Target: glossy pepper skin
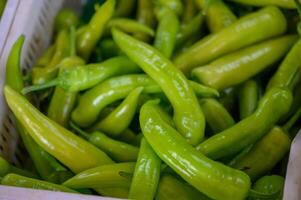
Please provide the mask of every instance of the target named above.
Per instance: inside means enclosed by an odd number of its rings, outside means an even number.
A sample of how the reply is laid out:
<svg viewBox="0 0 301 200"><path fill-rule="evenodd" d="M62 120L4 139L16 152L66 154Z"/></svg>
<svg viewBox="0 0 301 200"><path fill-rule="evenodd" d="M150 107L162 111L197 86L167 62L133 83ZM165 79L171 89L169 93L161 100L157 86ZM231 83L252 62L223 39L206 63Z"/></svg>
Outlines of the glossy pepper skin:
<svg viewBox="0 0 301 200"><path fill-rule="evenodd" d="M77 51L78 55L86 60L89 58L91 53L93 49L96 45L98 41L101 37L105 29L106 25L113 15L116 1L114 0L109 0L104 3L104 4L99 7L98 7L96 12L90 20L88 24L78 33L77 38Z"/></svg>
<svg viewBox="0 0 301 200"><path fill-rule="evenodd" d="M289 151L291 142L290 137L279 127L274 127L270 132L266 134L263 138L256 143L254 145L249 151L249 152L239 158L235 159L228 165L234 168L241 170L248 174L252 180L255 180L270 170L282 159L285 154Z"/></svg>
<svg viewBox="0 0 301 200"><path fill-rule="evenodd" d="M205 120L201 109L199 105L195 94L189 85L188 81L182 72L175 68L174 65L159 52L148 44L141 42L117 30L113 30L113 39L125 53L145 71L149 76L155 80L172 104L174 111L174 118L175 124L180 133L192 144L195 145L202 140L204 136Z"/></svg>
<svg viewBox="0 0 301 200"><path fill-rule="evenodd" d="M294 0L254 0L250 1L246 0L229 0L227 1L232 1L238 3L253 6L267 6L272 5L288 9L292 9L296 8L296 6L294 2Z"/></svg>
<svg viewBox="0 0 301 200"><path fill-rule="evenodd" d="M113 139L109 137L105 134L101 132L97 131L95 131L90 134L89 134L78 128L75 124L71 123L70 126L84 138L88 140L89 142L105 152L106 153L114 160L118 162L125 162L136 161L138 156L139 149L135 146L116 140Z"/></svg>
<svg viewBox="0 0 301 200"><path fill-rule="evenodd" d="M143 87L138 87L129 93L129 94L119 106L111 113L106 117L100 121L95 124L91 129L92 130L98 130L102 131L106 133L110 136L113 137L117 137L125 131L129 126L137 110L139 97L143 90Z"/></svg>
<svg viewBox="0 0 301 200"><path fill-rule="evenodd" d="M155 200L172 200L176 199L183 200L210 200L210 198L201 193L197 190L188 184L176 178L171 175L167 174L162 177L161 176L160 181L158 187L156 196Z"/></svg>
<svg viewBox="0 0 301 200"><path fill-rule="evenodd" d="M161 159L164 162L170 167L186 181L201 192L210 197L217 200L221 199L226 200L244 199L247 195L251 184L249 177L244 173L226 166L218 162L209 159L186 142L184 138L161 117L160 112L158 112L157 101L149 101L141 107L140 116L140 123L142 130L144 136L152 148Z"/></svg>
<svg viewBox="0 0 301 200"><path fill-rule="evenodd" d="M29 177L36 178L36 175L32 174L32 173L25 170L19 168L12 165L3 158L0 155L0 177L4 177L6 175L10 173L13 173Z"/></svg>
<svg viewBox="0 0 301 200"><path fill-rule="evenodd" d="M176 14L170 9L167 7L161 7L157 10L156 14L158 21L158 26L154 43L154 47L158 49L166 58L170 58L172 54L175 47L177 33L178 33L180 27L180 23L178 18Z"/></svg>
<svg viewBox="0 0 301 200"><path fill-rule="evenodd" d="M129 194L128 198L131 199L138 199L153 200L155 196L160 176L161 166L161 161L159 157L158 157L151 147L144 138L143 138L141 142L138 159L137 160L134 173L133 176Z"/></svg>
<svg viewBox="0 0 301 200"><path fill-rule="evenodd" d="M58 65L63 59L69 55L70 49L69 35L67 30L62 30L58 35L56 39L54 52L50 62L44 67L36 67L32 69L32 82L34 85L38 84L42 84L47 82L55 78L59 70L60 65Z"/></svg>
<svg viewBox="0 0 301 200"><path fill-rule="evenodd" d="M33 161L34 165L37 170L39 175L44 179L53 182L58 183L65 180L65 178L69 178L72 173L62 166L59 162L40 147L30 136L21 124L20 122L16 121L16 126L17 130L21 137L25 147ZM13 88L15 90L20 93L24 86L22 78L21 68L20 64L21 52L25 38L22 34L18 39L13 46L11 50L7 61L6 70L6 84ZM14 173L18 173L15 170Z"/></svg>
<svg viewBox="0 0 301 200"><path fill-rule="evenodd" d="M229 54L218 59L207 65L195 68L192 72L192 76L198 79L201 83L219 90L241 83L247 80L273 64L277 61L281 59L289 50L296 40L297 36L293 35L289 35L274 39L263 42Z"/></svg>
<svg viewBox="0 0 301 200"><path fill-rule="evenodd" d="M240 86L239 93L239 105L240 119L243 119L249 116L256 110L259 99L259 85L256 81L251 79L245 82Z"/></svg>
<svg viewBox="0 0 301 200"><path fill-rule="evenodd" d="M203 142L197 146L197 150L201 152L207 156L214 159L218 159L235 154L257 141L267 133L282 116L288 112L292 102L292 95L290 91L286 89L274 88L265 94L259 102L258 106L256 110L253 114L246 118L242 120L233 126L216 135L215 135Z"/></svg>
<svg viewBox="0 0 301 200"><path fill-rule="evenodd" d="M206 121L213 132L215 134L219 133L228 128L229 128L235 124L235 122L233 118L230 113L226 110L222 104L217 101L218 100L207 98L203 98L205 99L200 99L200 104L204 113Z"/></svg>
<svg viewBox="0 0 301 200"><path fill-rule="evenodd" d="M79 22L79 18L78 17L74 11L75 10L73 10L66 8L65 9L61 9L56 16L54 22L54 30L58 32L61 30L68 29L69 29L73 26L75 27L77 26Z"/></svg>
<svg viewBox="0 0 301 200"><path fill-rule="evenodd" d="M182 0L158 0L159 5L165 6L169 8L175 12L176 14L180 16L182 14L183 10L183 5L181 1Z"/></svg>
<svg viewBox="0 0 301 200"><path fill-rule="evenodd" d="M218 32L226 27L227 27L232 24L237 20L237 18L234 14L222 0L208 0L210 1L202 0L196 0L196 3L199 8L202 9L205 14L206 18L207 25L210 31L210 32L214 33Z"/></svg>
<svg viewBox="0 0 301 200"><path fill-rule="evenodd" d="M50 46L49 46L43 54L38 58L33 66L33 68L37 67L41 67L42 68L46 66L47 66L48 63L50 63L51 59L53 56L55 49L55 44L54 44Z"/></svg>
<svg viewBox="0 0 301 200"><path fill-rule="evenodd" d="M292 87L294 86L290 84L300 69L301 62L300 59L301 43L301 39L299 39L294 45L292 48L286 56L274 75L273 76L270 80L268 84L267 89L269 89L275 87Z"/></svg>
<svg viewBox="0 0 301 200"><path fill-rule="evenodd" d="M130 175L134 172L135 162L125 162L127 163L122 163L106 165L101 166L89 169L80 173L63 183L64 186L75 189L86 188L109 188L116 187L129 188L131 183L131 179Z"/></svg>
<svg viewBox="0 0 301 200"><path fill-rule="evenodd" d="M154 28L156 21L154 13L154 3L153 1L145 0L137 0L137 14L136 18L138 22L147 26L151 28ZM146 42L150 40L150 36L149 38L146 34L139 33L137 33L133 36L136 38Z"/></svg>
<svg viewBox="0 0 301 200"><path fill-rule="evenodd" d="M112 19L108 22L107 27L107 28L110 32L112 28L117 28L125 32L132 34L138 34L140 33L145 34L152 37L156 34L155 33L153 29L149 27L134 20L126 18L116 18Z"/></svg>
<svg viewBox="0 0 301 200"><path fill-rule="evenodd" d="M274 199L277 200L281 200L283 195L284 185L285 180L282 176L276 175L271 175L269 176L264 176L259 179L254 183L253 188L256 191L261 192L267 194L272 194L276 192L279 192L279 194L277 198ZM260 200L256 198L255 198L252 200Z"/></svg>
<svg viewBox="0 0 301 200"><path fill-rule="evenodd" d="M119 57L110 58L103 62L99 63L94 63L86 65L80 66L76 66L72 68L66 68L62 69L57 78L52 81L42 85L32 86L27 87L24 91L25 93L38 90L50 87L56 86L56 85L66 90L71 92L75 92L84 90L88 89L109 78L115 76L126 74L137 73L141 72L141 69L134 63L125 56L117 56Z"/></svg>
<svg viewBox="0 0 301 200"><path fill-rule="evenodd" d="M113 161L103 152L79 137L59 125L45 116L41 113L23 97L8 86L5 86L4 91L5 97L8 104L12 111L28 133L42 148L76 173L95 166L112 163Z"/></svg>
<svg viewBox="0 0 301 200"><path fill-rule="evenodd" d="M37 189L47 190L64 192L73 193L78 193L78 192L61 185L59 185L52 183L36 179L26 177L11 173L9 174L8 174L2 178L1 183L3 185L13 186L22 187L28 188Z"/></svg>
<svg viewBox="0 0 301 200"><path fill-rule="evenodd" d="M197 66L206 64L215 59L221 56L234 51L266 39L283 34L286 30L287 26L286 20L282 12L276 7L269 6L258 11L247 15L241 18L231 25L216 33L214 33L200 40L189 48L184 52L174 58L174 64L181 70L185 73L188 74L191 70Z"/></svg>

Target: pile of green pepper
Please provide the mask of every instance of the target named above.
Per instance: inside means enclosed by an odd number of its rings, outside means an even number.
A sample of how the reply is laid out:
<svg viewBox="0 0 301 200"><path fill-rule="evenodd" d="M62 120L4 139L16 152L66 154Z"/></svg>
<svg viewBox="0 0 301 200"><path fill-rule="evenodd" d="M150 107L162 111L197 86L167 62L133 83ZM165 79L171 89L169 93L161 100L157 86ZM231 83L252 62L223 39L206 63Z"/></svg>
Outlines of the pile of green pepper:
<svg viewBox="0 0 301 200"><path fill-rule="evenodd" d="M21 73L21 58L23 42L27 42L25 36L20 36L11 49L6 68L6 84L3 89L7 103L16 119L16 127L31 162L21 168L0 157L0 170L1 184L6 185L76 193L95 194L119 198L159 200L192 199L240 200L247 199L282 199L284 183L285 166L292 139L300 126L301 104L301 58L301 26L297 19L301 13L301 6L298 0L224 0L113 0L87 2L81 19L72 9L62 9L55 18L53 42L25 75Z"/></svg>

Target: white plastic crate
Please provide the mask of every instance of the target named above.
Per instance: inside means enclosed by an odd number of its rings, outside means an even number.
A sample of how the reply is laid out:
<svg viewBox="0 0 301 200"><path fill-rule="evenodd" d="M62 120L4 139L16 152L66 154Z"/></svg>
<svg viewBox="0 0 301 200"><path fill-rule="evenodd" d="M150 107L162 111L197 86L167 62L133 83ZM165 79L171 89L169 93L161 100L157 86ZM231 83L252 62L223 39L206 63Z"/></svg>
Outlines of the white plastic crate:
<svg viewBox="0 0 301 200"><path fill-rule="evenodd" d="M25 43L23 47L21 60L22 64L22 70L28 70L49 44L52 32L54 17L60 8L66 5L80 10L83 0L7 0L7 6L0 24L1 31L0 32L0 154L13 163L18 163L18 153L17 149L18 137L15 131L13 123L13 118L11 114L8 110L2 93L5 76L5 68L7 57L12 45L21 34L25 34L26 38ZM285 184L284 200L301 200L301 130L292 143ZM74 200L85 199L89 200L106 199L113 199L86 195L79 195L66 193L27 189L12 187L0 186L0 199L11 200L27 199L34 200L46 199L67 200Z"/></svg>

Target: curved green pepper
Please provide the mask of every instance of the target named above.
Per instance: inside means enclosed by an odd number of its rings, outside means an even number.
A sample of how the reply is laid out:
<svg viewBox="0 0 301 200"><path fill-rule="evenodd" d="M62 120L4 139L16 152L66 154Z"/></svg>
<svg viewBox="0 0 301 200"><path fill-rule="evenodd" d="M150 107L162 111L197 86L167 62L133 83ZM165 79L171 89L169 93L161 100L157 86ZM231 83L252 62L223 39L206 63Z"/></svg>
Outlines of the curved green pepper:
<svg viewBox="0 0 301 200"><path fill-rule="evenodd" d="M125 162L136 161L138 155L139 149L136 147L126 143L112 139L103 133L97 131L93 132L90 134L86 133L77 127L75 124L71 123L70 126L75 130L84 138L97 147L102 150L106 153L114 160L118 162Z"/></svg>
<svg viewBox="0 0 301 200"><path fill-rule="evenodd" d="M239 103L240 119L243 119L249 116L256 110L259 99L259 87L258 83L254 80L251 79L242 84L239 90Z"/></svg>
<svg viewBox="0 0 301 200"><path fill-rule="evenodd" d="M283 61L279 67L276 72L270 80L268 84L267 89L269 89L275 87L293 87L293 85L291 85L292 80L293 80L300 70L301 63L300 59L301 43L301 39L299 39L292 48Z"/></svg>
<svg viewBox="0 0 301 200"><path fill-rule="evenodd" d="M144 138L143 138L141 142L138 159L137 160L134 173L133 176L129 194L128 198L131 199L138 199L153 200L155 196L160 176L161 165L161 161L159 157L158 157Z"/></svg>
<svg viewBox="0 0 301 200"><path fill-rule="evenodd" d="M131 177L129 177L134 171L135 166L135 162L128 162L126 163L122 163L106 165L101 166L89 169L78 174L63 183L64 186L75 189L86 188L107 188L118 187L129 188L131 183Z"/></svg>
<svg viewBox="0 0 301 200"><path fill-rule="evenodd" d="M205 196L194 188L180 180L172 176L167 174L168 175L163 175L160 180L155 200L172 200L176 199L181 200L210 200L210 198Z"/></svg>
<svg viewBox="0 0 301 200"><path fill-rule="evenodd" d="M249 177L244 173L226 166L220 163L209 159L186 142L184 138L162 118L158 110L157 101L150 101L142 106L140 113L140 123L142 130L144 136L157 155L170 167L186 181L198 190L213 199L228 200L244 199L247 195L251 184Z"/></svg>
<svg viewBox="0 0 301 200"><path fill-rule="evenodd" d="M104 4L97 8L97 10L87 25L78 33L77 38L77 54L86 60L89 58L91 53L93 49L96 45L98 41L101 37L105 29L107 22L110 20L114 13L115 4L115 0L109 0L104 3Z"/></svg>
<svg viewBox="0 0 301 200"><path fill-rule="evenodd" d="M115 29L113 32L113 38L119 47L152 78L156 81L171 103L174 110L174 120L177 128L191 144L195 145L202 140L204 136L205 120L201 109L199 105L195 94L189 84L186 78L179 70L174 67L174 65L159 52L155 49L147 44L139 41Z"/></svg>
<svg viewBox="0 0 301 200"><path fill-rule="evenodd" d="M199 65L203 65L221 56L239 49L275 36L283 34L286 30L287 26L286 20L282 12L276 7L273 7L269 6L258 11L245 16L241 18L231 25L216 33L214 33L202 39L193 45L181 54L174 58L174 62L177 67L185 73L189 73L191 69Z"/></svg>
<svg viewBox="0 0 301 200"><path fill-rule="evenodd" d="M32 68L38 67L42 68L48 65L50 62L54 54L55 50L55 44L54 44L50 46L49 46L43 54L37 59Z"/></svg>
<svg viewBox="0 0 301 200"><path fill-rule="evenodd" d="M180 25L179 19L173 11L167 7L161 7L157 10L156 14L158 21L158 25L154 42L154 47L158 49L166 58L170 58L172 54L175 47L177 33L178 33Z"/></svg>
<svg viewBox="0 0 301 200"><path fill-rule="evenodd" d="M284 56L289 50L296 40L297 36L293 35L289 35L274 39L263 42L227 55L220 58L205 66L201 66L196 68L192 71L192 76L197 78L200 82L204 84L219 90L241 83L247 80L273 64Z"/></svg>
<svg viewBox="0 0 301 200"><path fill-rule="evenodd" d="M132 145L137 146L139 146L141 142L142 137L142 133L136 134L132 131L129 129L125 130L120 136L119 134L118 140L120 140Z"/></svg>
<svg viewBox="0 0 301 200"><path fill-rule="evenodd" d="M59 185L36 179L26 177L11 173L12 174L8 174L2 178L1 183L3 185L13 186L29 188L36 189L40 189L47 190L64 192L73 193L78 193L78 192L61 185Z"/></svg>
<svg viewBox="0 0 301 200"><path fill-rule="evenodd" d="M38 67L32 68L32 81L33 85L42 84L51 80L55 78L57 74L60 67L60 65L58 65L63 59L69 55L70 49L69 35L67 31L66 30L62 30L58 35L56 40L55 43L55 49L52 57L50 62L44 67Z"/></svg>
<svg viewBox="0 0 301 200"><path fill-rule="evenodd" d="M126 74L137 73L141 72L141 69L134 63L125 56L118 57L112 58L100 63L90 64L82 66L76 66L72 68L68 68L62 69L57 78L45 84L39 85L30 86L24 89L22 93L26 93L47 88L55 86L58 86L68 91L73 92L80 91L88 89L109 78L115 76Z"/></svg>
<svg viewBox="0 0 301 200"><path fill-rule="evenodd" d="M98 130L102 131L106 133L110 136L113 137L117 137L127 129L131 122L136 112L138 104L139 97L143 90L143 87L138 87L129 93L128 95L120 105L111 113L106 117L100 121L95 124L91 129L92 130Z"/></svg>
<svg viewBox="0 0 301 200"><path fill-rule="evenodd" d="M146 25L140 23L134 20L125 18L114 18L109 21L107 25L107 29L110 31L113 28L117 28L123 31L131 34L135 34L139 33L148 35L153 37L155 34L154 30Z"/></svg>
<svg viewBox="0 0 301 200"><path fill-rule="evenodd" d="M200 104L204 113L206 121L213 132L215 134L216 134L234 125L235 123L234 119L232 117L229 112L225 109L221 103L214 99L200 99Z"/></svg>
<svg viewBox="0 0 301 200"><path fill-rule="evenodd" d="M265 6L272 5L288 9L295 9L296 7L294 0L251 0L253 1L245 0L229 0L227 1L232 1L234 2L243 4L253 6Z"/></svg>
<svg viewBox="0 0 301 200"><path fill-rule="evenodd" d="M184 24L184 25L188 23L194 18L197 13L197 10L195 0L187 0L184 2L186 3L182 5L184 6L183 13L181 19L182 20L182 24Z"/></svg>
<svg viewBox="0 0 301 200"><path fill-rule="evenodd" d="M237 20L237 18L234 14L227 6L222 0L196 0L197 6L201 9L202 9L206 17L207 25L209 29L212 33L218 32L226 27L227 27L232 24Z"/></svg>
<svg viewBox="0 0 301 200"><path fill-rule="evenodd" d="M116 10L114 14L114 17L126 17L130 15L134 9L135 7L135 0L117 0Z"/></svg>
<svg viewBox="0 0 301 200"><path fill-rule="evenodd" d="M277 88L273 88L265 94L259 102L258 106L256 110L253 114L246 118L242 120L233 126L218 134L213 136L197 146L197 150L198 150L207 156L214 159L218 159L235 154L252 144L258 140L265 135L284 114L288 112L292 102L292 95L289 90Z"/></svg>
<svg viewBox="0 0 301 200"><path fill-rule="evenodd" d="M4 90L5 97L8 104L12 111L28 133L41 147L56 158L62 163L68 167L74 172L77 173L86 169L104 164L108 164L113 162L106 154L84 140L65 129L53 121L49 119L41 113L23 97L11 88L5 85Z"/></svg>
<svg viewBox="0 0 301 200"><path fill-rule="evenodd" d="M64 167L54 158L41 148L30 136L26 131L22 125L17 120L16 127L30 156L33 161L34 165L38 172L40 176L44 179L52 182L59 183L69 177L73 174ZM24 86L22 78L20 62L21 54L21 50L23 46L24 40L25 39L22 34L17 41L16 41L11 50L7 60L6 73L6 84L8 85L18 92L21 92Z"/></svg>
<svg viewBox="0 0 301 200"><path fill-rule="evenodd" d="M265 176L261 178L254 183L253 188L255 191L262 192L268 194L272 194L276 192L279 192L279 194L277 198L274 199L277 200L281 200L283 195L284 185L285 179L281 176L275 175L271 175L269 176ZM255 198L251 200L261 200L256 198Z"/></svg>
<svg viewBox="0 0 301 200"><path fill-rule="evenodd" d="M58 32L61 30L66 29L70 29L72 26L75 27L77 26L79 22L79 18L78 17L74 11L75 10L67 9L69 8L65 8L61 10L60 10L56 16L54 20L54 30Z"/></svg>

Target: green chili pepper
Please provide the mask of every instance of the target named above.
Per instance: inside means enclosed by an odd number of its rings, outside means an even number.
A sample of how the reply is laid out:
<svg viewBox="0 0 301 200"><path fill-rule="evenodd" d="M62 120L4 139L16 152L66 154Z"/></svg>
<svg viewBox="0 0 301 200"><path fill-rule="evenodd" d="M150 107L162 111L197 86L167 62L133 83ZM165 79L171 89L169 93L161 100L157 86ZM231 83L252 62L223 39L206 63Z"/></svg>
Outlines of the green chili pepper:
<svg viewBox="0 0 301 200"><path fill-rule="evenodd" d="M247 80L273 64L284 56L289 50L296 40L298 38L294 35L290 35L274 39L263 42L227 55L220 58L205 66L195 68L192 72L192 76L196 77L199 81L207 85L216 89L223 89L243 82Z"/></svg>
<svg viewBox="0 0 301 200"><path fill-rule="evenodd" d="M59 125L45 116L41 113L23 97L11 88L8 86L3 87L6 100L13 113L33 139L44 149L73 171L76 173L95 166L112 163L113 161L103 152Z"/></svg>
<svg viewBox="0 0 301 200"><path fill-rule="evenodd" d="M189 142L195 145L202 140L204 135L205 121L202 111L198 103L197 98L184 75L179 70L174 67L174 65L159 52L155 49L147 44L139 41L115 29L113 32L113 38L119 47L151 77L157 82L173 106L174 112L174 118L175 124L180 133L182 133Z"/></svg>
<svg viewBox="0 0 301 200"><path fill-rule="evenodd" d="M201 192L213 199L221 199L225 200L229 199L233 200L238 199L243 199L247 196L251 183L249 177L244 173L226 166L220 163L207 158L186 142L184 138L173 128L162 119L160 114L156 105L157 101L150 102L143 105L140 112L140 123L144 137L159 157L170 167L186 181Z"/></svg>
<svg viewBox="0 0 301 200"><path fill-rule="evenodd" d="M120 136L119 134L118 140L120 140L132 145L137 146L139 146L141 142L142 137L142 133L136 134L132 131L129 129L125 130Z"/></svg>
<svg viewBox="0 0 301 200"><path fill-rule="evenodd" d="M265 135L284 114L288 112L292 102L292 95L289 90L277 88L273 88L265 94L259 102L258 106L256 110L253 114L246 118L242 120L233 126L218 134L213 136L197 146L197 150L198 150L207 156L214 159L218 159L235 154L252 144L258 140Z"/></svg>
<svg viewBox="0 0 301 200"><path fill-rule="evenodd" d="M279 194L277 198L274 199L277 200L281 200L283 195L284 185L284 178L281 176L276 175L273 175L269 176L265 176L256 181L254 185L253 184L253 188L255 191L262 192L268 194L272 194L276 192L279 192ZM260 200L259 198L255 198L251 200Z"/></svg>
<svg viewBox="0 0 301 200"><path fill-rule="evenodd" d="M105 165L89 169L80 173L79 173L70 179L63 183L63 185L74 189L87 188L107 188L118 187L129 188L131 183L131 177L128 177L128 175L133 173L134 171L135 166L135 162L129 162L125 163L122 163Z"/></svg>
<svg viewBox="0 0 301 200"><path fill-rule="evenodd" d="M165 6L169 8L174 11L177 15L181 16L183 12L183 5L181 1L182 0L158 0L159 5Z"/></svg>
<svg viewBox="0 0 301 200"><path fill-rule="evenodd" d="M269 89L275 87L293 87L290 85L292 81L300 69L301 63L299 53L300 55L301 47L301 40L300 38L296 44L295 42L295 44L285 58L279 67L276 72L270 80L268 84L267 89Z"/></svg>
<svg viewBox="0 0 301 200"><path fill-rule="evenodd" d="M301 109L299 109L294 115L282 128L276 126L269 131L263 138L253 145L253 146L247 153L242 156L234 158L229 164L231 167L242 170L249 175L252 180L255 180L269 171L283 158L290 149L291 139L288 133L291 128L295 123L301 114Z"/></svg>
<svg viewBox="0 0 301 200"><path fill-rule="evenodd" d="M32 173L22 169L14 166L12 165L3 158L0 155L0 177L4 177L6 175L10 173L13 173L29 177L36 178L36 175L32 174Z"/></svg>
<svg viewBox="0 0 301 200"><path fill-rule="evenodd" d="M196 2L199 8L202 9L206 17L207 25L210 31L211 32L216 33L234 23L237 19L237 18L234 14L227 6L222 0L196 0Z"/></svg>
<svg viewBox="0 0 301 200"><path fill-rule="evenodd" d="M117 0L116 10L114 14L114 17L127 17L127 16L131 15L131 14L135 7L135 0Z"/></svg>
<svg viewBox="0 0 301 200"><path fill-rule="evenodd" d="M181 200L209 200L211 199L207 197L198 191L194 188L180 180L168 174L161 177L158 187L156 196L155 200L172 200L176 199Z"/></svg>
<svg viewBox="0 0 301 200"><path fill-rule="evenodd" d="M135 74L133 75L125 75L111 78L99 84L82 95L77 106L72 114L72 120L77 124L83 127L87 127L91 125L97 118L101 110L108 105L113 102L126 97L129 93L129 92L138 87L144 87L143 93L158 93L162 92L161 88L148 76L143 74ZM190 84L195 90L193 91L199 92L206 95L210 93L216 95L215 91L209 88L204 87L190 82Z"/></svg>
<svg viewBox="0 0 301 200"><path fill-rule="evenodd" d="M213 132L215 134L220 132L234 125L235 123L234 119L232 117L229 112L225 109L221 103L214 99L200 99L200 104L203 110L205 117L206 121Z"/></svg>
<svg viewBox="0 0 301 200"><path fill-rule="evenodd" d="M180 29L176 37L176 47L177 49L184 45L190 39L197 35L199 35L199 33L202 27L204 19L204 16L202 12L199 12L199 13L183 26Z"/></svg>
<svg viewBox="0 0 301 200"><path fill-rule="evenodd" d="M155 34L154 30L146 25L140 23L134 20L125 18L114 18L109 21L107 25L107 29L110 31L113 28L117 28L128 33L133 34L140 33L148 35L153 37Z"/></svg>
<svg viewBox="0 0 301 200"><path fill-rule="evenodd" d="M122 54L119 48L116 44L112 39L108 38L101 41L98 48L99 48L101 55L103 59L108 59L114 57L116 57ZM126 68L125 66L124 68Z"/></svg>
<svg viewBox="0 0 301 200"><path fill-rule="evenodd" d="M72 193L78 193L78 192L61 185L59 185L36 179L26 177L11 173L4 176L2 180L1 179L1 184L4 185L14 186L21 187L36 189L41 189L45 190L58 191Z"/></svg>
<svg viewBox="0 0 301 200"><path fill-rule="evenodd" d="M70 29L72 26L75 27L77 26L79 22L79 18L78 17L74 11L75 10L67 9L69 8L65 8L61 10L60 10L56 16L54 22L54 30L58 32L61 30L68 29Z"/></svg>
<svg viewBox="0 0 301 200"><path fill-rule="evenodd" d="M251 79L242 84L239 90L239 103L240 119L243 119L249 116L256 110L259 98L259 87L258 83L254 80Z"/></svg>
<svg viewBox="0 0 301 200"><path fill-rule="evenodd" d="M37 144L35 142L26 131L22 125L17 120L16 125L17 130L20 135L27 150L29 154L33 161L34 165L38 172L41 177L46 180L53 182L58 183L65 180L65 178L68 178L73 174L61 165L50 155L46 152ZM20 63L21 54L21 50L25 39L22 34L18 39L13 46L11 50L7 61L6 72L6 84L8 85L18 92L22 90L24 85L22 79Z"/></svg>
<svg viewBox="0 0 301 200"><path fill-rule="evenodd" d="M98 41L101 37L105 29L107 23L111 18L113 16L115 4L115 0L109 0L104 3L104 4L97 8L97 10L89 22L82 30L77 36L77 54L86 60L89 58L91 53L93 49L96 45Z"/></svg>
<svg viewBox="0 0 301 200"><path fill-rule="evenodd" d="M253 6L265 6L272 5L288 9L292 9L296 8L296 6L294 2L294 0L254 0L250 1L246 0L229 0L227 1L232 1L238 3Z"/></svg>
<svg viewBox="0 0 301 200"><path fill-rule="evenodd" d="M86 133L79 128L74 124L71 122L70 126L84 138L97 147L102 150L106 153L113 159L118 162L125 162L136 161L137 159L138 154L139 150L138 148L129 144L112 139L101 132L93 132L90 134Z"/></svg>
<svg viewBox="0 0 301 200"><path fill-rule="evenodd" d="M91 129L92 130L98 130L102 131L106 133L110 136L113 137L117 137L128 128L136 112L138 104L138 100L140 95L143 90L143 87L138 87L129 93L129 94L121 104L111 113L105 118L95 124Z"/></svg>
<svg viewBox="0 0 301 200"><path fill-rule="evenodd" d="M220 94L219 102L227 109L229 113L231 113L235 114L236 112L235 107L236 109L237 101L237 92L238 92L236 87L231 87L222 91Z"/></svg>
<svg viewBox="0 0 301 200"><path fill-rule="evenodd" d="M211 61L221 56L239 49L275 36L283 34L286 31L287 23L285 18L281 11L276 7L267 7L258 11L245 16L241 18L231 25L216 33L214 33L197 42L184 52L176 57L174 60L175 65L180 69L186 73L189 73L191 69L197 66L206 64Z"/></svg>
<svg viewBox="0 0 301 200"><path fill-rule="evenodd" d="M174 12L170 9L167 7L161 7L157 10L156 14L158 21L158 26L154 43L154 47L158 49L166 58L170 58L173 52L175 46L176 40L176 36L179 30L180 23L178 18Z"/></svg>
<svg viewBox="0 0 301 200"><path fill-rule="evenodd" d="M182 23L185 24L189 23L195 16L197 14L197 10L195 0L187 0L184 2L186 3L182 5L184 6L182 17Z"/></svg>
<svg viewBox="0 0 301 200"><path fill-rule="evenodd" d="M137 160L133 177L128 198L131 199L138 199L153 200L155 196L160 176L160 172L161 162L160 158L158 157L144 138L143 138L141 142L138 159Z"/></svg>
<svg viewBox="0 0 301 200"><path fill-rule="evenodd" d="M34 85L38 84L42 84L51 80L55 78L58 72L60 66L58 65L62 60L63 59L69 55L70 49L69 36L68 31L64 30L58 34L55 44L55 48L54 53L48 65L42 68L40 67L36 67L32 69L32 81Z"/></svg>
<svg viewBox="0 0 301 200"><path fill-rule="evenodd" d="M116 187L114 188L94 188L95 191L100 194L100 195L109 197L125 199L127 198L129 193L129 189L128 188Z"/></svg>
<svg viewBox="0 0 301 200"><path fill-rule="evenodd" d="M151 28L154 28L156 21L155 16L153 10L154 5L153 1L145 0L138 0L137 3L137 17L136 17L138 22L147 26ZM138 33L134 35L135 37L143 41L149 41L150 39L150 37L148 35L140 33Z"/></svg>
<svg viewBox="0 0 301 200"><path fill-rule="evenodd" d="M76 66L72 68L68 68L62 69L57 78L52 81L42 85L37 85L28 87L23 90L23 93L26 93L47 88L49 87L58 86L68 91L73 92L80 91L88 89L109 78L115 76L125 74L136 73L141 72L141 69L134 63L125 56L119 56L121 57L112 58L105 61L101 63L90 64L83 66Z"/></svg>
<svg viewBox="0 0 301 200"><path fill-rule="evenodd" d="M38 58L33 67L33 68L38 67L42 68L46 66L50 63L55 51L55 44L54 44L50 46L46 49L46 51L41 55L42 56Z"/></svg>

